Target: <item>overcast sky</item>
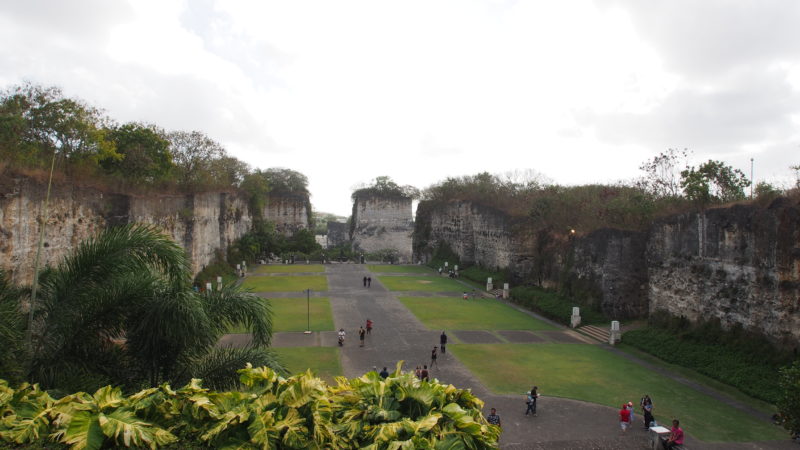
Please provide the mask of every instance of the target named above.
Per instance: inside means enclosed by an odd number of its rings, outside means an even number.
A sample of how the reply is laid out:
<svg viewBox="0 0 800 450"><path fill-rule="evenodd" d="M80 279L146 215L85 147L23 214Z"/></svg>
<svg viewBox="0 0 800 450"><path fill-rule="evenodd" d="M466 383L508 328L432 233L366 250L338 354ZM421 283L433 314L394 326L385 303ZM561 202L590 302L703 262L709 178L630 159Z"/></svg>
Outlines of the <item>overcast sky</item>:
<svg viewBox="0 0 800 450"><path fill-rule="evenodd" d="M66 95L82 98L119 121L148 121L169 130L201 130L224 145L230 153L256 167L288 167L308 175L315 210L349 215L351 187L381 175L422 188L450 176L531 169L559 184L610 182L638 177L640 163L668 148L688 148L694 152L694 164L711 158L723 160L749 174L751 157L755 159L755 179L789 183L791 166L800 162L800 2L794 0L544 1L238 1L0 0L0 88L28 81L61 87Z"/></svg>

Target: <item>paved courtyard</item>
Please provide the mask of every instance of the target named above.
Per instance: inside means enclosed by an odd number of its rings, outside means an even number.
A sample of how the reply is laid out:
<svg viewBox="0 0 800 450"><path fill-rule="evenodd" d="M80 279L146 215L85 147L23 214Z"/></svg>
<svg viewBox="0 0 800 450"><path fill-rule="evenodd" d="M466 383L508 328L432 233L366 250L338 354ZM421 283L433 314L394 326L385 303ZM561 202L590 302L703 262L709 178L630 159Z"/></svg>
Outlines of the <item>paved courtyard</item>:
<svg viewBox="0 0 800 450"><path fill-rule="evenodd" d="M430 364L431 349L439 343L440 330L429 330L397 299L399 295L386 289L365 265L347 264L333 264L325 266L329 291L312 294L329 298L336 329L343 328L347 331L347 341L341 351L342 369L346 377L356 377L376 367L380 370L384 365L391 370L399 360L405 361L404 369L413 370L416 365ZM619 431L616 409L596 404L543 395L538 402L538 417L524 416L525 406L523 392L516 396L498 395L491 392L452 354L446 353L438 357L438 367L433 367L430 374L441 382L470 389L485 402L485 410L495 407L502 418L503 430L500 442L502 448L567 449L647 449L647 434L639 425L642 417L637 416L637 424L623 436ZM560 343L594 343L588 338L560 326L556 331L499 330L495 331L447 331L452 343L454 337L463 344L508 342L521 343L555 342ZM336 346L335 331L322 331L308 335L301 332L276 333L273 345L280 347L303 346ZM687 448L732 449L797 449L790 441L759 443L704 443L687 436ZM369 319L374 322L373 333L367 336L364 348L359 347L357 330ZM224 343L243 344L248 341L247 335L229 335L224 338ZM362 282L364 276L372 276L371 288L364 288ZM291 293L268 293L266 297L298 296ZM414 294L403 291L402 296Z"/></svg>

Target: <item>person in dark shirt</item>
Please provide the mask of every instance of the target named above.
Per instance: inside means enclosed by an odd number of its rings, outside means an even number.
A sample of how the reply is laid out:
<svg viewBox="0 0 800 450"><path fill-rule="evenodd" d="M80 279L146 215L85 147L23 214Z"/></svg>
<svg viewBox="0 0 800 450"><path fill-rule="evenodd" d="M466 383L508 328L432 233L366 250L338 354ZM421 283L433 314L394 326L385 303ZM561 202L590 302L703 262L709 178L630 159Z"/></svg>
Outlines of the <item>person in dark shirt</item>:
<svg viewBox="0 0 800 450"><path fill-rule="evenodd" d="M431 353L431 370L435 364L438 368L437 359L437 346L434 346Z"/></svg>
<svg viewBox="0 0 800 450"><path fill-rule="evenodd" d="M388 370L387 372L387 367L383 367L383 370L378 374L382 377L380 378L386 379L389 375Z"/></svg>
<svg viewBox="0 0 800 450"><path fill-rule="evenodd" d="M367 287L371 287L371 277L368 277L367 280Z"/></svg>
<svg viewBox="0 0 800 450"><path fill-rule="evenodd" d="M491 410L490 414L486 416L487 422L490 424L495 425L501 428L502 428L500 416L496 413L496 409L495 408L491 408Z"/></svg>
<svg viewBox="0 0 800 450"><path fill-rule="evenodd" d="M360 347L364 347L365 336L366 332L364 328L362 327L360 327L359 331Z"/></svg>
<svg viewBox="0 0 800 450"><path fill-rule="evenodd" d="M446 352L447 336L444 330L440 336L440 343L441 353L443 354Z"/></svg>

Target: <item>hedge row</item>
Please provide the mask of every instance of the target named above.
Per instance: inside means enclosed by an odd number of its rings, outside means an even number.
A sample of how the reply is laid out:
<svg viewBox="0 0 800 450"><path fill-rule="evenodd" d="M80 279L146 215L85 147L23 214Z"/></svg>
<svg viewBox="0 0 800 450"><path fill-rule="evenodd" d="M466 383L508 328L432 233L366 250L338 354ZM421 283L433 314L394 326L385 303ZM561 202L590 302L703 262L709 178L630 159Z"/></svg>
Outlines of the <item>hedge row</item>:
<svg viewBox="0 0 800 450"><path fill-rule="evenodd" d="M536 287L517 287L511 289L510 298L512 302L531 310L535 311L550 319L568 325L572 314L572 307L577 306L581 306L581 320L583 324L590 324L605 323L609 321L603 314L588 307L577 304L573 301L555 292Z"/></svg>
<svg viewBox="0 0 800 450"><path fill-rule="evenodd" d="M713 341L701 342L681 338L673 332L661 329L649 327L626 332L623 337L623 342L655 356L665 361L695 370L705 375L732 386L753 397L773 403L777 402L781 395L777 374L778 366L754 360L754 355L750 352L744 352L739 349Z"/></svg>

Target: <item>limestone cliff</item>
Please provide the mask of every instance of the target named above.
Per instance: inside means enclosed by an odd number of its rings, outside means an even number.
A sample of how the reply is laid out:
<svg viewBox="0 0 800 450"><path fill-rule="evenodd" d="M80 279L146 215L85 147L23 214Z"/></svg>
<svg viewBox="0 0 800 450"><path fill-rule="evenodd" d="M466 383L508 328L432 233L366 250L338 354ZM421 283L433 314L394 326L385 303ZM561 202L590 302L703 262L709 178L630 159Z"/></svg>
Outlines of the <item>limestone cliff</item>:
<svg viewBox="0 0 800 450"><path fill-rule="evenodd" d="M566 292L592 301L613 318L641 317L660 309L692 320L718 318L724 326L740 325L761 332L775 341L800 342L800 205L786 199L779 199L768 208L749 205L712 209L705 212L679 215L658 220L645 232L605 229L574 237L532 224L524 218L513 218L500 211L466 202L436 203L422 202L418 208L414 239L415 258L425 259L442 243L446 243L466 263L510 270L515 283L529 283L560 288Z"/></svg>
<svg viewBox="0 0 800 450"><path fill-rule="evenodd" d="M301 229L308 229L311 206L307 196L285 195L276 194L270 195L267 206L264 210L262 217L266 220L275 224L275 229L280 232L288 236Z"/></svg>
<svg viewBox="0 0 800 450"><path fill-rule="evenodd" d="M45 235L42 264L55 265L80 242L110 225L130 223L145 223L158 225L188 252L194 273L199 271L212 260L217 251L225 252L231 243L251 229L252 216L245 198L237 193L213 192L182 195L137 195L109 193L97 189L61 183L52 189ZM29 283L32 277L41 217L41 207L47 186L27 177L6 176L0 186L0 268L8 272L16 283ZM281 230L304 228L308 226L305 207L292 209L292 204L305 202L290 199L280 203L276 198L262 215L278 222ZM272 209L274 204L281 204L280 208Z"/></svg>
<svg viewBox="0 0 800 450"><path fill-rule="evenodd" d="M369 253L389 249L397 251L401 262L411 262L412 240L411 235L413 231L412 202L411 198L395 197L385 198L373 196L355 197L354 202L350 237L355 251Z"/></svg>
<svg viewBox="0 0 800 450"><path fill-rule="evenodd" d="M685 316L691 320L717 318L725 326L739 324L746 328L759 331L777 341L800 342L800 207L785 199L778 199L768 208L746 205L707 210L703 213L683 214L658 221L653 225L647 245L648 295L650 311L665 310L672 314Z"/></svg>

